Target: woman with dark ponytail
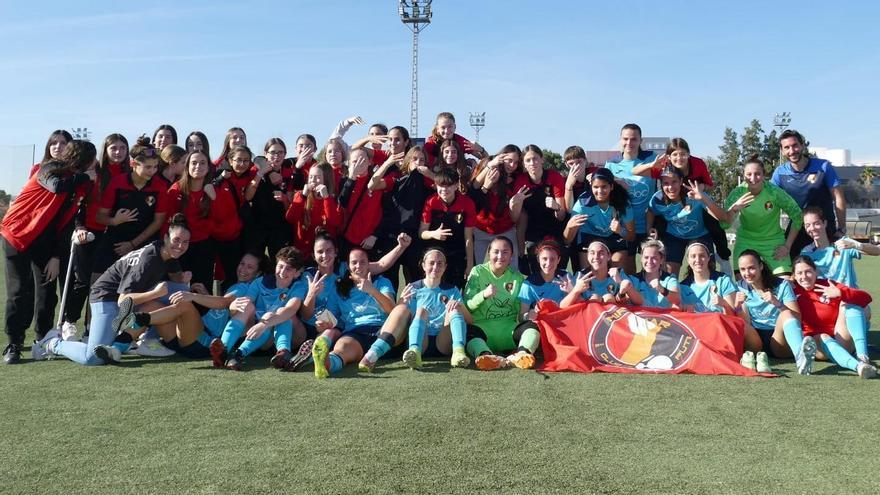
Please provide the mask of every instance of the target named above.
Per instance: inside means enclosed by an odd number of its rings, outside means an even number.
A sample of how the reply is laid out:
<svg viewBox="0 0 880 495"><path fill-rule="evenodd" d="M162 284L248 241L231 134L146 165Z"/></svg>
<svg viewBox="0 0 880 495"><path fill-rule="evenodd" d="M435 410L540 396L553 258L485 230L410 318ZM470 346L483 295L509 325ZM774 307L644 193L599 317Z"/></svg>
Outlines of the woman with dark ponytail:
<svg viewBox="0 0 880 495"><path fill-rule="evenodd" d="M41 164L38 171L30 178L5 215L0 226L6 263L6 303L5 322L8 344L3 353L5 364L19 363L23 345L25 332L32 322L36 305L37 312L36 337L41 340L50 331L57 299L56 282L60 269L60 261L69 247L70 226L75 215L95 178L96 150L92 143L75 139L68 144L60 160Z"/></svg>
<svg viewBox="0 0 880 495"><path fill-rule="evenodd" d="M34 344L32 351L35 359L43 359L53 356L63 356L82 365L100 365L120 362L122 353L130 347L132 338L122 325L133 311L152 311L165 305L158 300L168 295L168 274L181 272L178 260L187 250L190 239L190 232L184 215L178 214L172 218L167 232L162 240L153 242L138 250L129 252L110 267L91 285L90 302L92 321L88 343L63 341L57 329L47 333L45 337Z"/></svg>

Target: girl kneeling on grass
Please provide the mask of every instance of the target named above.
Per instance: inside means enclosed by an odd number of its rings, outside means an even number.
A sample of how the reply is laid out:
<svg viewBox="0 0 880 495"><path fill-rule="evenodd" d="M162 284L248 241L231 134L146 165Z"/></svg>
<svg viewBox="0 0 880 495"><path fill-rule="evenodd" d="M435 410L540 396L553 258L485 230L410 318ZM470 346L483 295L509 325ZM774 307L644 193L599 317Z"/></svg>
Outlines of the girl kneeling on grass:
<svg viewBox="0 0 880 495"><path fill-rule="evenodd" d="M736 303L736 285L728 275L709 269L710 255L709 247L700 243L689 244L685 254L688 265L688 272L686 276L680 283L682 303L682 308L689 311L702 312L714 312L730 315L736 314L734 307ZM744 366L762 373L772 372L766 352L763 352L761 338L751 324L745 323L744 346L745 350L740 362Z"/></svg>
<svg viewBox="0 0 880 495"><path fill-rule="evenodd" d="M864 360L855 358L836 340L840 336L835 334L835 327L840 309L842 303L864 307L871 302L872 298L867 292L823 279L817 279L817 269L812 259L806 256L798 256L794 262L794 277L797 282L794 291L799 301L803 325L803 335L786 332L786 339L793 353L802 348L813 352L803 352L806 362L802 367L799 362L798 371L802 374L810 374L812 363L816 350L816 340L824 356L840 366L857 372L861 378L874 378L877 370L864 355ZM861 319L859 333L865 333L865 322Z"/></svg>
<svg viewBox="0 0 880 495"><path fill-rule="evenodd" d="M430 248L423 254L421 266L425 274L425 278L406 286L393 312L404 312L409 323L408 348L403 355L403 363L413 370L422 367L422 357L451 356L450 363L452 367L466 368L470 362L465 350L465 342L467 331L467 322L472 322L473 318L463 303L462 295L459 288L442 280L447 264L447 258L439 248Z"/></svg>
<svg viewBox="0 0 880 495"><path fill-rule="evenodd" d="M757 251L746 249L739 256L737 261L741 278L737 285L734 308L758 333L761 338L763 350L773 357L788 357L792 355L786 342L789 335L802 335L799 306L791 284L786 280L773 276L768 265L763 261ZM815 354L815 343L811 340L805 342L804 346L793 351L797 359L799 372L806 370L807 362L805 356L810 353Z"/></svg>
<svg viewBox="0 0 880 495"><path fill-rule="evenodd" d="M540 344L540 336L536 328L525 328L518 326L522 308L519 296L524 278L522 274L510 268L513 245L510 239L503 236L496 236L489 245L488 261L474 267L468 279L464 294L467 308L472 312L474 323L468 327L468 340L466 348L479 370L492 370L509 366L509 361L500 354L508 350L526 351L531 357ZM524 359L517 366L527 367L528 359ZM535 362L532 356L531 365Z"/></svg>
<svg viewBox="0 0 880 495"><path fill-rule="evenodd" d="M84 365L97 365L121 362L122 347L128 347L132 340L130 335L124 332L123 323L134 307L147 311L161 307L159 300L167 294L168 274L180 272L178 260L186 251L189 245L190 233L183 215L177 214L172 219L164 239L150 244L141 249L130 252L117 261L92 284L90 299L92 319L88 343L62 341L57 330L38 342L41 357L60 355ZM114 338L120 333L128 336L127 341L114 345Z"/></svg>

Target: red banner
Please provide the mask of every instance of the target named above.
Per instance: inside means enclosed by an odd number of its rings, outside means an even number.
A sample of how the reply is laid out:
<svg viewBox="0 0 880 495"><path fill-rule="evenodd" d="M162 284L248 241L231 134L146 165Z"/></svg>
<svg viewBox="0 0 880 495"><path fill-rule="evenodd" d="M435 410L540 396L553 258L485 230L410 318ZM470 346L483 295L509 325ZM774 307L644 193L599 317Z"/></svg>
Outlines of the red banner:
<svg viewBox="0 0 880 495"><path fill-rule="evenodd" d="M691 313L662 309L619 306L611 304L583 303L560 310L552 303L542 300L536 321L540 328L544 361L541 371L558 371L636 373L686 373L716 375L775 376L770 374L762 375L741 365L739 361L743 351L744 322L738 318L715 313Z"/></svg>

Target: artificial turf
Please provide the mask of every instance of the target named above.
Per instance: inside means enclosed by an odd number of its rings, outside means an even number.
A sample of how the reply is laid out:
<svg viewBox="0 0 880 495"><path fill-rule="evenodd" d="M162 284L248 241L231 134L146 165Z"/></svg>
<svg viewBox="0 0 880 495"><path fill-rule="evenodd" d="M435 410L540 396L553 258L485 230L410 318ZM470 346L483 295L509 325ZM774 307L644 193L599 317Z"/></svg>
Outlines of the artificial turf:
<svg viewBox="0 0 880 495"><path fill-rule="evenodd" d="M513 369L491 372L451 369L445 361L429 361L423 371L410 371L395 361L381 361L376 373L365 375L352 368L321 382L308 373L281 373L267 367L268 357L253 357L244 373L213 370L209 361L126 357L120 367L83 367L62 359L34 364L26 351L23 365L0 367L0 422L6 437L0 452L0 493L644 493L802 493L806 492L875 493L880 469L877 457L880 380L865 381L828 363L817 363L813 377L796 376L792 362L774 362L774 367L786 376L774 379L678 375L549 374ZM880 295L880 259L857 260L861 287ZM877 331L869 339L877 346Z"/></svg>

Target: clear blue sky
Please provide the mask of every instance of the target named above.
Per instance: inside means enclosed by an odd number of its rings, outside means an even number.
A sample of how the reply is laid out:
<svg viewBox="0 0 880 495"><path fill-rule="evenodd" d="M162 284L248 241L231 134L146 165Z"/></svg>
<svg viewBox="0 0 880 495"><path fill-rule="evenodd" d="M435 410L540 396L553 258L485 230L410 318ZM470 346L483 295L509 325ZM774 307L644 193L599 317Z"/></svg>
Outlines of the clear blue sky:
<svg viewBox="0 0 880 495"><path fill-rule="evenodd" d="M458 117L460 133L469 136L468 111L486 111L488 120L480 139L490 152L507 143L535 144L561 152L570 143L596 150L614 148L621 124L639 122L647 136L683 136L697 155L716 155L725 125L739 130L756 117L769 129L775 112L790 111L795 126L816 146L850 148L855 160L880 159L874 146L879 136L880 46L876 29L880 8L876 2L598 2L434 0L434 22L422 34L420 60L420 134L425 135L439 111L451 111ZM217 150L227 127L242 126L255 148L274 135L290 139L306 131L323 140L338 120L355 113L368 120L409 126L411 35L398 18L396 0L329 1L177 2L0 2L0 90L0 147L36 143L39 151L52 129L88 126L97 142L110 132L122 132L131 139L169 122L182 134L202 129Z"/></svg>

